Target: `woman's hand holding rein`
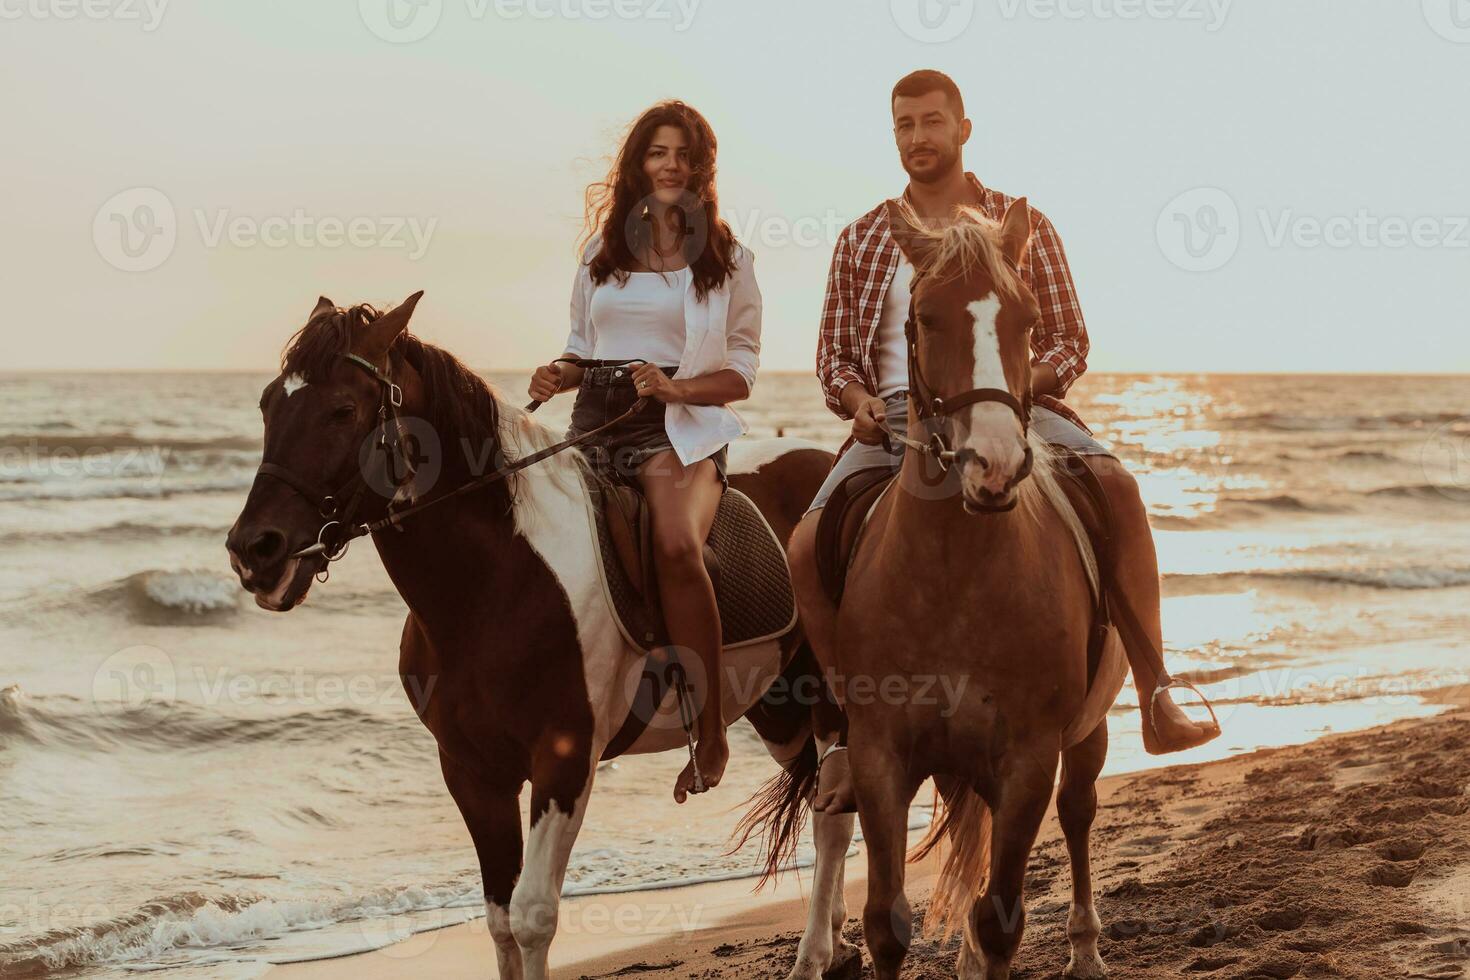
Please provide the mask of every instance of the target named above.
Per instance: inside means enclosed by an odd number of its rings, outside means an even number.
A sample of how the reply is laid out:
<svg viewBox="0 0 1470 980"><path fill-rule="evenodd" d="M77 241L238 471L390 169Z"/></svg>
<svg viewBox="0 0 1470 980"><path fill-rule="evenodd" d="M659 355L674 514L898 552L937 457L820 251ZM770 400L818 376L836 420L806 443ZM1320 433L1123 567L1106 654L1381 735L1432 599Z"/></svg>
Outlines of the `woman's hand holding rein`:
<svg viewBox="0 0 1470 980"><path fill-rule="evenodd" d="M528 389L529 396L536 402L546 402L560 392L573 389L580 385L583 372L583 368L574 364L555 362L537 368L533 374Z"/></svg>

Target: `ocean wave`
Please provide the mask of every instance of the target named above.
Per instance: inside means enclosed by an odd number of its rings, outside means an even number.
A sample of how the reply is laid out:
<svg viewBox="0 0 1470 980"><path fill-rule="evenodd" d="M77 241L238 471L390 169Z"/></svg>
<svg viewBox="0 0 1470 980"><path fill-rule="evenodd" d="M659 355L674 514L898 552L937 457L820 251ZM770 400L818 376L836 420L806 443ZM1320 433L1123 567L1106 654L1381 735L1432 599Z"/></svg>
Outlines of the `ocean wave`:
<svg viewBox="0 0 1470 980"><path fill-rule="evenodd" d="M437 917L427 928L440 928L484 914L478 889L463 881L441 886L414 886L377 892L344 900L281 900L252 895L208 895L198 891L162 897L123 914L78 927L58 929L0 946L0 976L32 978L62 970L109 964L124 964L143 969L149 961L175 957L182 951L224 949L344 923L444 910L451 914ZM381 948L404 937L402 930L388 929L361 929L349 947L335 951L340 955ZM231 959L251 960L256 957L231 952Z"/></svg>
<svg viewBox="0 0 1470 980"><path fill-rule="evenodd" d="M54 620L58 616L124 621L151 626L215 626L227 622L239 612L244 594L235 578L229 574L205 569L143 570L98 586L84 587L61 593L41 592L24 601L11 604L13 610L6 618L34 619L38 617Z"/></svg>
<svg viewBox="0 0 1470 980"><path fill-rule="evenodd" d="M163 698L129 703L62 695L27 696L16 684L0 690L0 748L9 743L92 751L129 747L203 751L218 746L229 750L243 744L268 742L321 744L325 740L364 740L364 744L419 753L422 740L428 737L415 717L404 718L345 704L245 717L227 714L215 706ZM310 814L300 814L304 822L316 819Z"/></svg>
<svg viewBox="0 0 1470 980"><path fill-rule="evenodd" d="M1377 415L1300 415L1278 412L1263 412L1222 417L1217 424L1226 428L1241 430L1260 430L1289 432L1389 430L1396 429L1418 429L1462 421L1466 417L1460 412L1432 412L1426 413L1406 412Z"/></svg>
<svg viewBox="0 0 1470 980"><path fill-rule="evenodd" d="M1171 595L1184 595L1211 592L1242 585L1263 585L1289 583L1341 586L1355 586L1375 589L1416 591L1452 588L1470 585L1470 568L1456 568L1421 566L1408 566L1399 568L1359 569L1291 569L1192 574L1170 574L1164 576L1165 589Z"/></svg>
<svg viewBox="0 0 1470 980"><path fill-rule="evenodd" d="M133 619L151 625L200 625L238 613L242 593L237 581L229 575L201 569L143 571L126 576L109 584L58 598L53 602L75 612L110 614L121 612Z"/></svg>
<svg viewBox="0 0 1470 980"><path fill-rule="evenodd" d="M18 450L42 453L99 454L140 449L155 449L182 452L221 450L260 451L261 438L231 436L197 439L171 437L163 438L149 438L121 432L103 432L88 434L63 435L51 432L32 434L11 433L0 435L0 450Z"/></svg>
<svg viewBox="0 0 1470 980"><path fill-rule="evenodd" d="M1245 520L1260 519L1274 515L1300 515L1340 513L1345 509L1337 504L1318 500L1307 500L1295 495L1281 494L1261 497L1231 495L1221 496L1213 510L1191 515L1167 514L1151 515L1150 520L1155 527L1170 530L1199 530L1216 528Z"/></svg>
<svg viewBox="0 0 1470 980"><path fill-rule="evenodd" d="M50 529L32 530L20 528L0 533L0 543L11 544L54 542L84 542L90 545L144 541L166 536L204 534L217 536L222 539L228 529L216 524L155 524L126 520L102 526L80 529Z"/></svg>
<svg viewBox="0 0 1470 980"><path fill-rule="evenodd" d="M248 490L254 482L255 472L253 468L230 474L205 476L201 478L182 480L152 476L133 479L87 479L72 481L29 482L25 481L0 483L0 501L67 501L121 499L163 499L192 494L207 494Z"/></svg>
<svg viewBox="0 0 1470 980"><path fill-rule="evenodd" d="M209 569L180 569L176 570L151 570L134 573L101 585L81 588L57 594L42 592L23 602L14 603L6 618L34 619L38 617L76 616L97 619L118 619L150 626L211 627L229 624L246 604L247 595L232 574ZM400 595L389 585L377 588L356 589L341 587L315 590L309 601L313 609L335 615L369 614L391 616L406 609Z"/></svg>
<svg viewBox="0 0 1470 980"><path fill-rule="evenodd" d="M1407 500L1432 503L1448 502L1455 503L1470 503L1470 486L1465 486L1438 484L1422 484L1418 485L1389 486L1371 491L1366 495L1371 498L1383 498Z"/></svg>
<svg viewBox="0 0 1470 980"><path fill-rule="evenodd" d="M1221 495L1213 509L1188 515L1169 513L1150 515L1151 522L1155 527L1168 530L1207 530L1227 527L1241 522L1279 516L1327 515L1360 512L1367 506L1397 501L1419 504L1470 504L1470 487L1438 484L1424 484L1386 487L1365 491L1335 493L1331 500L1287 494L1265 496Z"/></svg>
<svg viewBox="0 0 1470 980"><path fill-rule="evenodd" d="M1314 453L1308 452L1285 452L1278 454L1278 458L1295 462L1326 463L1359 463L1366 464L1397 463L1404 462L1401 458L1391 453L1377 450L1351 449L1338 450Z"/></svg>

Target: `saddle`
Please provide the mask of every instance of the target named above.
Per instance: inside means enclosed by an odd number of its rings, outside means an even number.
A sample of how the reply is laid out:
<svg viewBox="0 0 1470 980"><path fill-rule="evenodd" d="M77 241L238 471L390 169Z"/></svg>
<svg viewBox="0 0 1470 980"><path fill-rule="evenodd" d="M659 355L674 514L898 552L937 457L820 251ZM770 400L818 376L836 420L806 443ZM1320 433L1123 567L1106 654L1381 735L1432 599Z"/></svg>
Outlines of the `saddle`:
<svg viewBox="0 0 1470 980"><path fill-rule="evenodd" d="M765 642L786 635L796 626L797 608L783 546L754 502L733 487L724 492L702 554L715 589L725 649ZM603 585L620 628L629 644L646 654L669 643L659 599L653 553L652 526L648 505L641 491L625 484L599 480L592 488L591 504L595 519Z"/></svg>
<svg viewBox="0 0 1470 980"><path fill-rule="evenodd" d="M819 516L816 534L816 556L820 581L834 604L840 603L845 587L845 581L849 567L868 517L876 502L897 478L897 474L885 467L859 470L847 477L833 491Z"/></svg>

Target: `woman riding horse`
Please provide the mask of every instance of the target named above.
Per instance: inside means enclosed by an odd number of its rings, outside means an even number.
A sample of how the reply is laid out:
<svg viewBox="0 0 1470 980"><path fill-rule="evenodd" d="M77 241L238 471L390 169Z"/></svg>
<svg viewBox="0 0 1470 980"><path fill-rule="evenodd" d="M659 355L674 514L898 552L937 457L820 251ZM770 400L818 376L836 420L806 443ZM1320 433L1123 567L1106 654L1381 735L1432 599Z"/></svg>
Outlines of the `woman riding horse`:
<svg viewBox="0 0 1470 980"><path fill-rule="evenodd" d="M570 434L586 433L605 425L643 399L643 410L592 441L594 458L609 475L642 488L651 510L659 596L671 644L693 652L698 662L691 674L698 741L694 757L677 778L674 795L678 803L719 783L729 754L721 714L721 624L713 584L703 562L703 548L727 482L727 445L748 427L727 404L749 397L758 364L762 302L753 272L753 258L718 215L715 135L703 116L682 102L668 101L651 107L635 122L606 181L593 186L588 193L589 239L572 287L570 333L563 358L536 370L528 391L533 400L545 401L561 391L578 388Z"/></svg>

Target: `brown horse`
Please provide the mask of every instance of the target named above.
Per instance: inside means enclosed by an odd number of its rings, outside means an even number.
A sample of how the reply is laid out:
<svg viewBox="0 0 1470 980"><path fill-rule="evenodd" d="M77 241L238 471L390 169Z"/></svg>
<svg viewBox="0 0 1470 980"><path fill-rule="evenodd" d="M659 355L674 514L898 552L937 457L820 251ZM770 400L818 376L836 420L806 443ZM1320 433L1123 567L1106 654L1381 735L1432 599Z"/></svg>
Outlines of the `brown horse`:
<svg viewBox="0 0 1470 980"><path fill-rule="evenodd" d="M327 559L303 551L340 536L341 526L375 522L397 507L440 502L372 535L378 554L409 609L400 644L399 669L409 701L438 742L439 768L472 837L481 867L489 926L502 980L544 980L567 862L586 809L597 764L629 714L642 662L618 629L598 576L586 462L575 449L557 453L483 489L451 497L451 492L492 470L511 470L518 458L554 447L558 438L520 409L508 405L453 356L414 337L406 329L420 293L385 314L364 305L343 310L323 297L284 355L282 371L263 391L264 463L227 541L232 566L261 607L284 612L300 604ZM749 718L782 768L745 820L771 843L769 869L792 847L817 766L809 700L767 694L779 676L799 691L818 670L798 631L783 638L732 649L726 653L725 719ZM731 485L751 497L784 542L830 466L831 454L791 440L769 440L732 450ZM840 937L842 864L852 828L852 818L815 821L818 860L808 944L829 958L835 946L850 961L857 952ZM676 750L687 743L671 691L630 753ZM529 833L524 844L519 795L531 783Z"/></svg>
<svg viewBox="0 0 1470 980"><path fill-rule="evenodd" d="M1072 863L1073 901L1067 927L1074 951L1067 976L1091 978L1105 975L1096 945L1100 927L1091 896L1087 835L1095 812L1094 784L1106 754L1105 713L1122 684L1123 658L1115 633L1098 646L1104 666L1089 690L1089 645L1099 577L1087 535L1056 478L1048 446L1028 432L1029 332L1039 315L1035 298L1014 271L1031 241L1026 201L1013 204L1001 226L972 211L941 231L928 231L899 205L889 205L894 237L916 270L910 328L910 431L937 434L948 465L937 482L929 446L916 440L906 453L898 480L877 503L854 559L837 622L837 663L846 688L851 766L869 858L869 893L863 923L878 978L896 978L911 937L910 911L903 893L908 808L922 781L933 776L945 807L919 854L946 843L950 849L930 908L928 926L947 935L960 919L966 932L956 975L991 980L1006 978L1025 923L1022 888L1026 862L1052 794L1060 759L1062 774L1058 807ZM937 676L957 695L950 700L900 696ZM876 696L853 697L859 677Z"/></svg>

